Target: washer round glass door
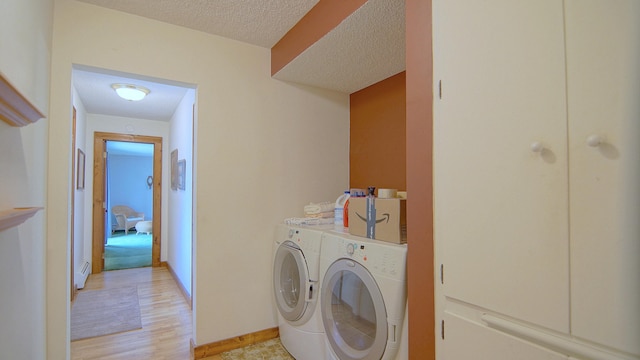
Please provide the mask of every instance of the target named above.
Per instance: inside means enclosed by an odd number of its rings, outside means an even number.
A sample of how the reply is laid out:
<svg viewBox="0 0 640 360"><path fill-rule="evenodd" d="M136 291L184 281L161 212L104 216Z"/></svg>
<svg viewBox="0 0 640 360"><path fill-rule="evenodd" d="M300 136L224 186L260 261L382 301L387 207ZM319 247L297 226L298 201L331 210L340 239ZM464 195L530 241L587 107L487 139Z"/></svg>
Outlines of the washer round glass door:
<svg viewBox="0 0 640 360"><path fill-rule="evenodd" d="M301 249L291 241L286 241L277 248L274 263L274 271L273 276L274 292L278 309L281 315L288 321L296 321L302 317L307 307L306 296L306 290L309 277L305 260Z"/></svg>
<svg viewBox="0 0 640 360"><path fill-rule="evenodd" d="M339 259L330 266L325 274L321 291L321 310L323 323L327 337L334 352L342 360L378 360L382 358L385 350L388 336L386 311L382 295L374 279L367 269L358 263L348 259Z"/></svg>

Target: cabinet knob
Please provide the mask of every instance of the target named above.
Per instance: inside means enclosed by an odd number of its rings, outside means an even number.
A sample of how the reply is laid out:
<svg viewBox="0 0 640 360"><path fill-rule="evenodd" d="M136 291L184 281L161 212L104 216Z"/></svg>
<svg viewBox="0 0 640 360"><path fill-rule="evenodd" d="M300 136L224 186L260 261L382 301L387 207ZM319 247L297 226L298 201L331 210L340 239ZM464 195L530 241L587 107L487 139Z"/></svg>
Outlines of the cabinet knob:
<svg viewBox="0 0 640 360"><path fill-rule="evenodd" d="M587 137L586 142L588 146L593 147L597 147L601 145L604 142L602 137L594 134Z"/></svg>
<svg viewBox="0 0 640 360"><path fill-rule="evenodd" d="M530 148L532 152L537 153L541 153L544 148L543 144L540 142L536 141L532 143L531 142Z"/></svg>

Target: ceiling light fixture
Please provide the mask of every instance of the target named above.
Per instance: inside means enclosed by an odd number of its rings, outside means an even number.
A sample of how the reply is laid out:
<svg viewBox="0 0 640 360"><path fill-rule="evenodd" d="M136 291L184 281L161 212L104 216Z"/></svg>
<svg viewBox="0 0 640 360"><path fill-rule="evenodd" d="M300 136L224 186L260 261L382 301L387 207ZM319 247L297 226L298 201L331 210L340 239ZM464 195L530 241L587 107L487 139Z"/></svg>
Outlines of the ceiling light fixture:
<svg viewBox="0 0 640 360"><path fill-rule="evenodd" d="M141 100L150 93L149 89L139 86L128 84L124 84L121 83L117 84L112 84L111 86L121 98L130 101L137 101Z"/></svg>

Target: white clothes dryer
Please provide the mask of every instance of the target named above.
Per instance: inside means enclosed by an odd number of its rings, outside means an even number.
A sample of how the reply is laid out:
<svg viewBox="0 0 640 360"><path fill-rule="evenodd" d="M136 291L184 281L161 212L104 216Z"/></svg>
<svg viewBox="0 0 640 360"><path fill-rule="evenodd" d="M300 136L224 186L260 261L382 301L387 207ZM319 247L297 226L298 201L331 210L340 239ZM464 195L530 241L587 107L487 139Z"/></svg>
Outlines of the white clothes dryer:
<svg viewBox="0 0 640 360"><path fill-rule="evenodd" d="M323 236L322 248L320 260L320 271L323 275L322 286L320 294L321 315L326 335L327 358L335 360L395 360L402 342L401 341L406 308L406 262L407 246L388 243L350 235L327 232Z"/></svg>
<svg viewBox="0 0 640 360"><path fill-rule="evenodd" d="M320 228L300 227L277 224L274 248L273 275L274 302L277 308L280 338L283 345L292 356L298 360L326 360L326 347L324 339L324 328L321 321L318 303L320 288L319 260L323 230Z"/></svg>

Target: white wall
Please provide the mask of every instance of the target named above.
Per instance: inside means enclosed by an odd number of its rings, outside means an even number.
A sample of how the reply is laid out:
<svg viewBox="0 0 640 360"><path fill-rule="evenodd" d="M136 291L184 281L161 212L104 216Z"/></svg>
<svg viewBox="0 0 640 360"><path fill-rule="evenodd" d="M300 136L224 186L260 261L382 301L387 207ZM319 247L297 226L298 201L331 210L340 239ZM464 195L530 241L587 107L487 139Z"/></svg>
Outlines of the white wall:
<svg viewBox="0 0 640 360"><path fill-rule="evenodd" d="M198 85L194 170L195 220L194 269L194 343L200 345L276 326L276 317L271 301L271 260L273 227L285 217L301 215L303 206L310 201L334 200L348 184L348 148L349 114L348 95L281 82L270 78L270 50L70 0L56 0L52 65L52 89L50 136L58 140L49 145L50 162L49 190L68 185L68 154L70 94L62 89L70 89L71 67L74 63ZM62 315L50 317L49 329L68 327L67 292L54 286L64 287L66 254L56 250L48 260L48 270L52 275L49 301ZM49 215L49 221L66 224L68 215L65 199L57 194L50 194L49 202L55 207ZM54 245L64 247L66 232L62 227L48 231ZM68 339L59 331L53 340L64 344Z"/></svg>
<svg viewBox="0 0 640 360"><path fill-rule="evenodd" d="M91 226L86 226L85 215L85 211L91 211L91 193L86 192L87 178L87 173L92 173L91 158L86 157L88 144L92 144L92 141L87 140L86 129L86 112L84 107L76 90L73 88L73 105L76 110L76 138L75 149L72 151L75 158L76 173L71 185L74 192L74 250L73 254L74 258L74 284L77 285L81 275L78 274L85 260L91 262L91 257L85 257L85 248L89 245L89 255L90 251L91 242L86 242L86 233L91 234ZM79 170L77 166L78 162L78 149L82 150L85 154L85 189L77 189L77 180Z"/></svg>
<svg viewBox="0 0 640 360"><path fill-rule="evenodd" d="M47 116L49 103L49 82L51 53L53 0L2 0L0 4L0 52L0 70L22 94L42 112Z"/></svg>
<svg viewBox="0 0 640 360"><path fill-rule="evenodd" d="M147 186L147 177L153 175L153 156L108 154L109 178L109 191L108 193L110 206L123 205L129 206L136 211L144 213L145 220L151 220L153 217L153 187ZM113 213L110 213L111 220L115 225L117 222ZM149 143L149 148L153 150L153 145Z"/></svg>
<svg viewBox="0 0 640 360"><path fill-rule="evenodd" d="M168 258L168 263L187 293L191 295L192 250L193 180L193 118L195 98L195 90L189 90L184 96L170 122L170 150L178 149L178 160L186 159L185 182L185 190L170 190L168 199L169 215Z"/></svg>
<svg viewBox="0 0 640 360"><path fill-rule="evenodd" d="M46 293L45 256L47 247L46 238L46 208L21 225L0 232L0 320L0 357L10 359L45 359L47 339L44 325L46 321ZM52 0L2 0L0 4L0 71L13 85L20 92L45 115L49 113L49 73L52 25ZM46 206L47 156L47 119L41 119L37 123L21 128L13 128L0 120L0 211L23 206Z"/></svg>
<svg viewBox="0 0 640 360"><path fill-rule="evenodd" d="M44 359L46 339L44 328L45 318L45 257L46 247L44 210L39 212L19 226L0 231L0 320L0 357L10 359ZM45 156L47 125L44 119L26 128L13 128L0 120L0 211L17 207L34 206L45 206L45 185L46 173Z"/></svg>

